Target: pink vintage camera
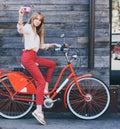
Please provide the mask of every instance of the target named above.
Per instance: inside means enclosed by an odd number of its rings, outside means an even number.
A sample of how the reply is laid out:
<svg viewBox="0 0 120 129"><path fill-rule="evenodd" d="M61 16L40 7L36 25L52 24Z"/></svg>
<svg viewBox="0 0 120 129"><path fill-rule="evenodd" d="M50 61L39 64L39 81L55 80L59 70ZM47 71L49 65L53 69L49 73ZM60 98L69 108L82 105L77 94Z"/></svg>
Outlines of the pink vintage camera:
<svg viewBox="0 0 120 129"><path fill-rule="evenodd" d="M25 13L30 13L31 9L30 7L22 7L22 10L23 8Z"/></svg>

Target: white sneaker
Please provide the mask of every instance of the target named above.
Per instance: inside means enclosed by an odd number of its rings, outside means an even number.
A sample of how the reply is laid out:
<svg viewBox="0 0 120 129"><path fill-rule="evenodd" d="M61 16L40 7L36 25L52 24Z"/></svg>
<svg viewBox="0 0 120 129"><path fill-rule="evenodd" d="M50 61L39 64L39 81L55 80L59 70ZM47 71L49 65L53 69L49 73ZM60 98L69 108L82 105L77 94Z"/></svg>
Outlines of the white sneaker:
<svg viewBox="0 0 120 129"><path fill-rule="evenodd" d="M44 116L43 112L40 112L36 110L35 109L32 113L33 116L43 125L47 124L46 123L45 119L44 121Z"/></svg>

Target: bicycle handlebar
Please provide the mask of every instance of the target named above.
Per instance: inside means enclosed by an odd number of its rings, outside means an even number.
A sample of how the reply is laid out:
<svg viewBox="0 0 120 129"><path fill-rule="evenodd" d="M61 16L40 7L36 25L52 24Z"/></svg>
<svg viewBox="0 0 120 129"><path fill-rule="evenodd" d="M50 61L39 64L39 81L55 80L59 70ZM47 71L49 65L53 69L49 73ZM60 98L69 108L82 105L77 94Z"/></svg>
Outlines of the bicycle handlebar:
<svg viewBox="0 0 120 129"><path fill-rule="evenodd" d="M78 58L78 56L76 55L72 55L71 58L69 57L68 56L69 47L70 45L66 43L65 43L59 48L55 48L55 51L62 51L64 54L66 58L68 63L71 63L73 60Z"/></svg>
<svg viewBox="0 0 120 129"><path fill-rule="evenodd" d="M69 47L69 44L65 43L59 48L55 48L55 51L64 51L64 49Z"/></svg>

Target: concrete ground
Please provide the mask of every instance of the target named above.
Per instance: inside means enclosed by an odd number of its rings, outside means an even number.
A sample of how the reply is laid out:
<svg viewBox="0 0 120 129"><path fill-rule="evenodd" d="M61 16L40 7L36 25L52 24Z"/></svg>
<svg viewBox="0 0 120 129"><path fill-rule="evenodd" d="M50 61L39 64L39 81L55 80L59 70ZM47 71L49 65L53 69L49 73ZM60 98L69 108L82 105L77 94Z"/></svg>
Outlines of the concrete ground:
<svg viewBox="0 0 120 129"><path fill-rule="evenodd" d="M76 118L75 116L68 112L69 113L51 113L47 112L46 114L45 112L46 122L47 120L47 125L44 126L39 124L35 118L30 114L25 118L13 120L5 119L1 117L0 118L0 129L120 129L120 113L113 113L105 114L98 118L93 120L84 120Z"/></svg>

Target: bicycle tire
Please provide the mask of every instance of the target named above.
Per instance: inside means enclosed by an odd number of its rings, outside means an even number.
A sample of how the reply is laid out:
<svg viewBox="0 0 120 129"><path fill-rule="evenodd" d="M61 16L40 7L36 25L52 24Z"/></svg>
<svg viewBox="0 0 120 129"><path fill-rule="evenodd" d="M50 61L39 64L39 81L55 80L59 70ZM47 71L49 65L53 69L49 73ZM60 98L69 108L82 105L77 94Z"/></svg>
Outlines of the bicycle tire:
<svg viewBox="0 0 120 129"><path fill-rule="evenodd" d="M110 103L110 93L108 88L106 84L100 80L96 78L92 77L84 78L78 79L78 82L82 91L85 95L86 96L90 98L88 99L87 99L81 95L77 88L76 84L74 83L72 84L67 93L67 99L66 97L67 104L70 110L73 114L79 118L84 119L93 119L97 118L103 114L107 110Z"/></svg>
<svg viewBox="0 0 120 129"><path fill-rule="evenodd" d="M5 118L11 119L15 119L23 117L29 113L33 106L34 102L28 102L24 100L23 102L23 100L19 100L19 98L30 98L28 99L34 100L35 99L34 95L22 94L17 94L14 96L18 98L17 100L11 97L10 93L10 91L13 95L15 92L10 82L7 77L8 76L1 78L0 81L0 115Z"/></svg>

